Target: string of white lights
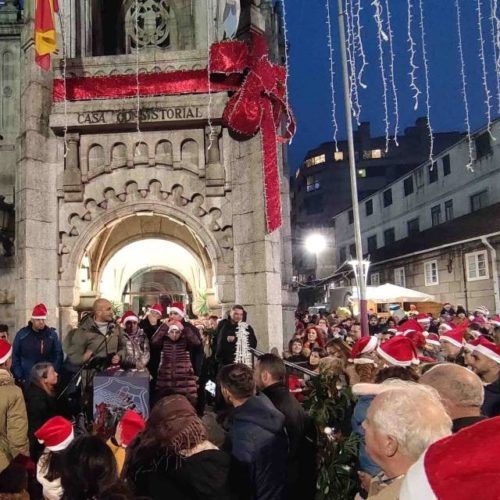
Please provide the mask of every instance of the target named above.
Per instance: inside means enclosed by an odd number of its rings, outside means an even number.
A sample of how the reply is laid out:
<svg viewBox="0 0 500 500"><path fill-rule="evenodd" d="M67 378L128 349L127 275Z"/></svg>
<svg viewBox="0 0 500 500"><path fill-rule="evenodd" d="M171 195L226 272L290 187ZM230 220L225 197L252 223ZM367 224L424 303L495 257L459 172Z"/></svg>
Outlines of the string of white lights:
<svg viewBox="0 0 500 500"><path fill-rule="evenodd" d="M288 87L289 71L288 43L288 31L286 17L286 9L285 0L281 0L282 14L283 36L285 47L285 51L284 56L286 73L285 78L285 88L286 102L289 103L289 91Z"/></svg>
<svg viewBox="0 0 500 500"><path fill-rule="evenodd" d="M493 52L495 67L496 76L497 98L497 109L500 114L500 19L498 15L498 0L490 0L490 12L491 32L492 38Z"/></svg>
<svg viewBox="0 0 500 500"><path fill-rule="evenodd" d="M389 127L390 127L388 107L388 95L387 97L388 89L385 71L383 42L388 40L387 34L383 31L382 14L382 6L379 0L373 0L372 5L374 8L374 14L373 16L375 20L377 28L377 41L379 57L379 65L383 87L383 100L384 112L385 134L386 142L385 151L387 152L389 148L390 136Z"/></svg>
<svg viewBox="0 0 500 500"><path fill-rule="evenodd" d="M338 152L338 144L337 139L338 129L338 125L336 117L336 100L335 85L334 56L334 52L332 32L332 28L330 6L330 0L325 0L326 10L327 34L329 54L330 76L331 104L332 120L333 134L333 138L335 146L335 151Z"/></svg>
<svg viewBox="0 0 500 500"><path fill-rule="evenodd" d="M136 58L135 62L136 64L136 130L138 135L138 139L136 148L135 153L140 155L140 146L143 142L143 138L141 129L140 124L140 79L139 56L139 0L135 0L135 16L134 20L135 26L136 44L136 48L135 52Z"/></svg>
<svg viewBox="0 0 500 500"><path fill-rule="evenodd" d="M356 57L356 48L353 24L353 18L354 14L353 5L353 0L346 0L345 7L345 13L347 33L347 51L349 67L349 76L351 100L351 105L352 113L358 125L360 124L361 106L359 99L357 80Z"/></svg>
<svg viewBox="0 0 500 500"><path fill-rule="evenodd" d="M367 89L367 84L364 83L363 78L365 69L368 64L364 48L362 36L362 32L363 26L361 23L361 12L363 9L361 5L361 0L356 0L354 20L355 27L354 31L356 42L357 49L357 53L361 61L361 66L358 72L357 79L359 84L363 89Z"/></svg>
<svg viewBox="0 0 500 500"><path fill-rule="evenodd" d="M478 26L480 47L479 50L479 57L481 62L482 76L482 82L485 95L486 112L487 122L487 129L492 139L495 140L491 132L492 111L491 94L488 82L488 77L484 45L483 25L482 4L482 0L476 0L476 7Z"/></svg>
<svg viewBox="0 0 500 500"><path fill-rule="evenodd" d="M407 40L409 44L408 50L410 57L410 88L413 92L414 108L415 112L418 108L419 104L419 96L421 92L417 84L416 69L417 71L418 67L415 63L416 51L416 44L414 40L412 32L413 20L413 13L412 0L407 0Z"/></svg>
<svg viewBox="0 0 500 500"><path fill-rule="evenodd" d="M67 57L66 44L65 27L63 18L60 9L58 15L60 25L61 33L62 45L61 43L62 51L62 72L63 84L64 98L63 103L64 111L64 129L63 133L64 149L63 155L65 160L68 153L68 143L67 139L68 129L68 111L67 88Z"/></svg>
<svg viewBox="0 0 500 500"><path fill-rule="evenodd" d="M419 0L419 10L420 18L419 22L421 38L422 54L424 69L424 74L426 97L426 108L429 136L430 140L429 151L429 159L431 163L431 170L433 167L434 163L434 136L431 121L430 111L431 107L430 102L430 93L429 70L426 45L426 36L424 20L424 15L423 0Z"/></svg>
<svg viewBox="0 0 500 500"><path fill-rule="evenodd" d="M395 121L394 128L394 134L393 139L396 146L399 146L398 140L399 124L399 110L398 93L396 85L394 66L395 56L393 42L393 36L389 0L385 0L386 20L387 32L389 39L389 53L390 57L389 70L391 87L393 96L394 114Z"/></svg>
<svg viewBox="0 0 500 500"><path fill-rule="evenodd" d="M212 2L211 0L207 0L206 4L207 6L207 80L208 94L207 115L207 119L209 130L209 141L207 149L209 151L213 145L214 139L214 129L211 116L212 116L212 97L211 74L211 66L210 49L212 41L212 34L211 30L214 19L213 20Z"/></svg>
<svg viewBox="0 0 500 500"><path fill-rule="evenodd" d="M465 117L465 122L467 134L468 146L469 161L466 168L473 172L474 153L471 134L470 115L467 93L466 69L463 48L463 44L461 22L461 15L460 0L455 0L455 5L457 21L458 45L461 68L462 92L464 101Z"/></svg>

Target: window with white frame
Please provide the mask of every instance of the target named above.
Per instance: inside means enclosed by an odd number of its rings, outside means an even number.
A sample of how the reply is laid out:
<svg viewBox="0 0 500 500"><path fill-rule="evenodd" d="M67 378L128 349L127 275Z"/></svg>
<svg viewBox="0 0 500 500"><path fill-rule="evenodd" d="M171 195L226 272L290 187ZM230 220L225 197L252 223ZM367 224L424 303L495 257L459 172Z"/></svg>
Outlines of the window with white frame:
<svg viewBox="0 0 500 500"><path fill-rule="evenodd" d="M394 268L394 283L395 285L404 287L406 286L405 279L405 271L404 267Z"/></svg>
<svg viewBox="0 0 500 500"><path fill-rule="evenodd" d="M379 286L380 284L380 274L377 272L373 272L375 273L371 273L370 280L370 284L373 286Z"/></svg>
<svg viewBox="0 0 500 500"><path fill-rule="evenodd" d="M424 263L425 286L439 285L439 278L438 265L437 260L432 260L434 261L429 261Z"/></svg>
<svg viewBox="0 0 500 500"><path fill-rule="evenodd" d="M489 278L488 260L487 251L479 251L477 252L469 253L465 255L466 263L466 272L468 281L473 281L485 279Z"/></svg>

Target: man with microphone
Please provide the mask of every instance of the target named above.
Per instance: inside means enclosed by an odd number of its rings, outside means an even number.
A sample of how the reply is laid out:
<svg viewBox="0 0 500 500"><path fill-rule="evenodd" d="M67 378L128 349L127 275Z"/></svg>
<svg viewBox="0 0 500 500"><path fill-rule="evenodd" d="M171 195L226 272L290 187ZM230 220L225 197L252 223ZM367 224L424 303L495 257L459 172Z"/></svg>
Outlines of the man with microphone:
<svg viewBox="0 0 500 500"><path fill-rule="evenodd" d="M66 356L65 366L69 379L82 370L83 389L87 394L91 394L92 388L92 380L95 373L114 365L119 365L125 354L125 342L122 329L115 323L112 305L107 299L98 299L94 302L92 313L82 318L78 327L70 331L66 337L64 344ZM69 394L75 387L68 387Z"/></svg>

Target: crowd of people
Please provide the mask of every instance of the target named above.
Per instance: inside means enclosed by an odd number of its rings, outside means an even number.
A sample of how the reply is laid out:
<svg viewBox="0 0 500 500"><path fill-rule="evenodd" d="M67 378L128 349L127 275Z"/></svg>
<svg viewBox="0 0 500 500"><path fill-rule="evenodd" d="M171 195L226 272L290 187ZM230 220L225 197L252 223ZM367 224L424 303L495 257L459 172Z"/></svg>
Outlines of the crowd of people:
<svg viewBox="0 0 500 500"><path fill-rule="evenodd" d="M190 321L181 302L172 304L165 313L160 303L147 308L143 316L127 310L116 320L111 302L100 298L62 342L58 332L46 324L47 310L42 303L34 307L30 322L11 339L6 325L0 325L0 499L154 499L313 500L319 492L320 437L339 439L339 431L357 436L358 449L356 463L357 498L417 500L470 498L482 479L483 499L500 499L500 470L495 459L500 437L500 318L481 307L469 314L461 307L444 304L440 315L418 313L414 305L404 317L370 314L368 335L362 335L360 322L346 311L315 315L297 312L295 330L284 353L255 354L253 363L238 362L241 346L255 348L258 340L242 306L235 305L224 319L210 315ZM94 377L96 373L131 370L150 374L150 415L142 415L135 409L124 409L114 423L110 436L100 436L92 425ZM342 422L334 421L319 425L306 410L312 379L327 373L334 376L337 390L352 394L352 403ZM451 468L448 462L468 464L472 456L474 474L464 476L464 467Z"/></svg>

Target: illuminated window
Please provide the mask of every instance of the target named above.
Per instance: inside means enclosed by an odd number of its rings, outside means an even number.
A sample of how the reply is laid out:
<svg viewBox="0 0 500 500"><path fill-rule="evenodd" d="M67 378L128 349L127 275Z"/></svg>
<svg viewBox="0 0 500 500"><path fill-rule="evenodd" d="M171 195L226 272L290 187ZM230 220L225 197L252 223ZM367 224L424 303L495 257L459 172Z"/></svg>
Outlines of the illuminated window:
<svg viewBox="0 0 500 500"><path fill-rule="evenodd" d="M366 169L358 169L357 171L358 177L365 178L366 176Z"/></svg>
<svg viewBox="0 0 500 500"><path fill-rule="evenodd" d="M335 151L334 154L334 161L342 161L344 158L344 153L341 151Z"/></svg>
<svg viewBox="0 0 500 500"><path fill-rule="evenodd" d="M310 158L305 161L305 166L309 168L310 167L326 162L326 158L325 153L321 155L315 156Z"/></svg>
<svg viewBox="0 0 500 500"><path fill-rule="evenodd" d="M317 176L307 176L306 181L306 191L309 192L315 191L319 189L320 189L320 182Z"/></svg>
<svg viewBox="0 0 500 500"><path fill-rule="evenodd" d="M371 158L374 159L382 158L383 154L382 150L380 149L375 149L371 151Z"/></svg>
<svg viewBox="0 0 500 500"><path fill-rule="evenodd" d="M363 151L363 159L379 159L385 156L385 152L381 149L373 149L375 150L371 150Z"/></svg>

